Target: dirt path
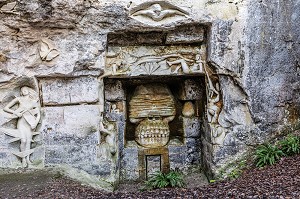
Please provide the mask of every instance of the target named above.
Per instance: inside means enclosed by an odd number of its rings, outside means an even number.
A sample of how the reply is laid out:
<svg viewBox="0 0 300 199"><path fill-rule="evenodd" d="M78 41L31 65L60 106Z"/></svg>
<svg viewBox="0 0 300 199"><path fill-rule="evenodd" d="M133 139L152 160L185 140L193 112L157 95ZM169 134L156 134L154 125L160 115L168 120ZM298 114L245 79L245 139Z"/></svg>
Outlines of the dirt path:
<svg viewBox="0 0 300 199"><path fill-rule="evenodd" d="M32 171L17 170L19 171L16 173L1 174L0 177L0 194L1 192L0 198L15 198L24 196L29 197L37 191L45 189L53 180L53 174L47 172L41 171L30 172Z"/></svg>
<svg viewBox="0 0 300 199"><path fill-rule="evenodd" d="M255 169L246 171L241 177L233 181L227 181L214 183L198 187L182 189L162 189L142 192L138 191L137 185L132 184L130 189L126 189L120 190L114 193L109 193L93 189L89 187L83 186L76 182L67 179L61 178L56 179L52 176L46 173L36 173L33 175L28 175L28 173L15 175L15 174L4 175L0 176L1 189L1 198L88 198L110 198L108 199L117 198L179 198L293 198L297 199L300 198L300 155L283 159L278 164L261 169ZM195 185L197 185L197 179L194 178Z"/></svg>

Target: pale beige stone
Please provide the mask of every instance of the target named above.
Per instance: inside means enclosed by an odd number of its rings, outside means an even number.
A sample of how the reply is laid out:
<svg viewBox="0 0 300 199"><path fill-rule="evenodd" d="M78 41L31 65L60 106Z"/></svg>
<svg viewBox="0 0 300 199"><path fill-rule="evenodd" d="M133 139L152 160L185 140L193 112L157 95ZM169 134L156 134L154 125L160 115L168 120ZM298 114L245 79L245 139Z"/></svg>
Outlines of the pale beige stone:
<svg viewBox="0 0 300 199"><path fill-rule="evenodd" d="M4 5L0 8L0 11L12 11L15 7L17 3L18 2L10 2L12 3L8 3Z"/></svg>
<svg viewBox="0 0 300 199"><path fill-rule="evenodd" d="M154 2L149 1L151 2L146 2L139 5L130 9L130 16L134 19L135 19L143 23L155 25L167 24L176 21L184 19L188 17L188 13L182 9L171 4L167 2L159 1L152 1Z"/></svg>
<svg viewBox="0 0 300 199"><path fill-rule="evenodd" d="M55 57L59 56L59 52L58 51L55 47L53 43L53 42L48 39L45 38L41 40L39 50L39 54L43 62L44 61L50 61L54 59Z"/></svg>
<svg viewBox="0 0 300 199"><path fill-rule="evenodd" d="M56 105L71 104L94 103L98 101L99 97L99 84L96 78L90 77L81 77L79 78L67 78L63 79L61 78L41 79L40 82L42 93L43 105Z"/></svg>
<svg viewBox="0 0 300 199"><path fill-rule="evenodd" d="M183 107L182 112L183 116L187 117L191 117L194 116L195 112L194 106L192 102L188 101L189 102L185 102Z"/></svg>
<svg viewBox="0 0 300 199"><path fill-rule="evenodd" d="M12 114L18 120L16 129L0 128L0 131L4 132L5 134L15 138L10 140L10 142L20 141L20 152L14 152L14 154L22 159L22 167L26 167L31 164L29 157L31 153L33 153L35 149L31 149L31 144L33 136L39 133L38 132L34 132L39 122L41 117L40 110L39 97L36 91L31 88L25 86L21 88L21 96L14 99L4 107L3 111ZM13 109L14 105L18 105L17 109Z"/></svg>
<svg viewBox="0 0 300 199"><path fill-rule="evenodd" d="M205 60L202 59L204 51L198 47L188 46L184 45L179 47L174 45L172 46L135 46L117 47L113 46L108 48L105 72L101 78L109 76L128 76L151 75L164 75L198 73L203 73L202 64Z"/></svg>

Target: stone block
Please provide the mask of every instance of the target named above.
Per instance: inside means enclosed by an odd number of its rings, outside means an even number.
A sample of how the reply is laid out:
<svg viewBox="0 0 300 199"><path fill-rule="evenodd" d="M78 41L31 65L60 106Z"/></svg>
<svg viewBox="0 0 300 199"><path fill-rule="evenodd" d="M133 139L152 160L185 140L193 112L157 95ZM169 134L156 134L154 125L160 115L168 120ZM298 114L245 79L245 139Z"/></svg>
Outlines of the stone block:
<svg viewBox="0 0 300 199"><path fill-rule="evenodd" d="M1 146L0 144L0 168L18 168L22 167L22 164L19 158L12 153L13 152L19 152L19 148L20 144L18 143L12 143L14 144L9 144L9 146ZM32 158L31 159L32 161Z"/></svg>
<svg viewBox="0 0 300 199"><path fill-rule="evenodd" d="M139 177L138 158L138 149L136 148L124 148L123 152L123 157L121 161L121 176L120 176L123 181L126 180L137 180Z"/></svg>
<svg viewBox="0 0 300 199"><path fill-rule="evenodd" d="M200 82L190 79L186 79L188 80L185 80L183 85L180 90L179 99L182 100L203 100L204 98L205 89L205 85Z"/></svg>
<svg viewBox="0 0 300 199"><path fill-rule="evenodd" d="M61 164L76 165L81 164L84 162L88 164L95 162L96 158L96 146L94 145L52 145L54 146L50 146L46 147L45 152L45 164L46 166L56 164Z"/></svg>
<svg viewBox="0 0 300 199"><path fill-rule="evenodd" d="M201 161L201 142L199 138L186 138L187 152L186 162L190 164L199 164Z"/></svg>
<svg viewBox="0 0 300 199"><path fill-rule="evenodd" d="M115 164L111 161L110 161L106 160L108 161L103 161L95 163L91 162L90 162L86 164L82 164L74 166L74 167L79 169L82 170L86 171L88 174L93 175L101 176L101 178L109 177L112 173L114 173Z"/></svg>
<svg viewBox="0 0 300 199"><path fill-rule="evenodd" d="M187 147L185 146L168 146L169 153L170 169L172 169L174 170L179 168L181 170L185 169L185 168L187 165L186 158L187 160Z"/></svg>
<svg viewBox="0 0 300 199"><path fill-rule="evenodd" d="M185 145L181 146L170 146L169 144L168 148L169 152L170 155L175 154L186 153L187 149L187 147Z"/></svg>
<svg viewBox="0 0 300 199"><path fill-rule="evenodd" d="M0 168L11 167L10 156L12 156L11 152L9 150L6 146L0 146Z"/></svg>
<svg viewBox="0 0 300 199"><path fill-rule="evenodd" d="M32 164L35 168L37 167L42 168L44 167L45 153L45 147L43 146L38 146L36 147L32 147L34 148L34 152L30 155L30 159L32 163Z"/></svg>
<svg viewBox="0 0 300 199"><path fill-rule="evenodd" d="M183 117L183 122L184 136L187 137L200 137L201 131L201 122L200 118L195 117L191 118L187 118Z"/></svg>
<svg viewBox="0 0 300 199"><path fill-rule="evenodd" d="M78 78L70 78L40 79L40 83L42 95L42 99L43 105L59 105L72 104L93 103L98 102L99 98L99 87L97 79L92 77L80 77Z"/></svg>
<svg viewBox="0 0 300 199"><path fill-rule="evenodd" d="M213 149L213 154L212 158L214 163L217 165L227 164L226 163L226 161L230 159L230 158L239 154L241 154L247 150L246 147L247 149L246 145L242 145L238 144L237 145L227 146L223 146L221 147L217 145L216 147L214 144Z"/></svg>
<svg viewBox="0 0 300 199"><path fill-rule="evenodd" d="M9 139L13 138L5 134L1 131L1 130L0 128L0 147L3 148L5 147L5 149L8 145Z"/></svg>
<svg viewBox="0 0 300 199"><path fill-rule="evenodd" d="M203 42L204 38L204 31L203 27L195 26L190 26L192 27L188 27L180 28L178 29L168 33L166 39L166 44L181 44L194 43L198 43Z"/></svg>
<svg viewBox="0 0 300 199"><path fill-rule="evenodd" d="M122 82L118 80L115 80L111 79L106 81L105 80L104 88L105 100L110 101L117 101L126 100L125 95L124 88L123 90Z"/></svg>
<svg viewBox="0 0 300 199"><path fill-rule="evenodd" d="M82 145L85 144L92 145L98 143L98 131L100 120L100 113L98 105L81 105L77 106L55 107L47 107L43 108L43 113L44 115L42 123L41 131L44 137L44 145L61 145L70 144L74 145L78 144Z"/></svg>
<svg viewBox="0 0 300 199"><path fill-rule="evenodd" d="M137 33L116 34L108 34L108 36L107 41L108 39L108 44L114 46L126 46L145 45L150 45L148 44L155 45L162 45L164 41L165 35L164 33L160 32L151 32L149 33L141 33L135 34Z"/></svg>

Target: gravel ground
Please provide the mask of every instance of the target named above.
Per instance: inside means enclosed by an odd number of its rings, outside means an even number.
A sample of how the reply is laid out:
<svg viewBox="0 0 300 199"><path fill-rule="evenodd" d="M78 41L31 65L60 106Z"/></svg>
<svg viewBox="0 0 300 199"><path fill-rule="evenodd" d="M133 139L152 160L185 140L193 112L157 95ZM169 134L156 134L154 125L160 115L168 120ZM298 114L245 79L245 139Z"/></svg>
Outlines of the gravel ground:
<svg viewBox="0 0 300 199"><path fill-rule="evenodd" d="M112 193L108 193L84 186L83 186L76 182L62 178L56 179L45 176L43 182L32 176L32 182L19 185L15 184L8 180L4 184L0 177L1 189L1 198L84 198L111 198L180 198L262 198L300 198L300 155L282 159L278 164L261 169L254 169L245 171L240 178L232 181L226 181L214 183L195 188L181 189L161 189L157 190L140 192L141 191L132 192L124 191ZM15 195L11 195L11 190L15 188L22 187L21 191L16 191ZM38 183L43 183L40 185L32 186L35 180ZM26 188L26 186L30 186L35 188Z"/></svg>

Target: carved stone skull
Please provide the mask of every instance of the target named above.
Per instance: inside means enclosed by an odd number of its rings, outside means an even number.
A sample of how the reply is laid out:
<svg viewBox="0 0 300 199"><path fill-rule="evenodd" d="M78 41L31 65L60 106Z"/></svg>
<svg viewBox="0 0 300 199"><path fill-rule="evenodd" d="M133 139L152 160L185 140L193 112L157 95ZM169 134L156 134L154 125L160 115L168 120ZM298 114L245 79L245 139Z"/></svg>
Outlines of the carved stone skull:
<svg viewBox="0 0 300 199"><path fill-rule="evenodd" d="M136 88L132 98L129 103L129 118L132 123L138 124L135 131L135 138L136 142L142 146L147 147L159 147L168 144L170 132L168 123L174 119L176 114L175 103L173 96L167 85L163 84L144 84L146 85L141 85Z"/></svg>

